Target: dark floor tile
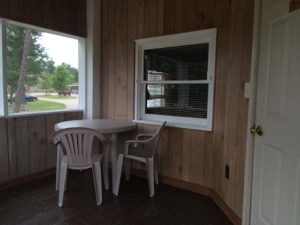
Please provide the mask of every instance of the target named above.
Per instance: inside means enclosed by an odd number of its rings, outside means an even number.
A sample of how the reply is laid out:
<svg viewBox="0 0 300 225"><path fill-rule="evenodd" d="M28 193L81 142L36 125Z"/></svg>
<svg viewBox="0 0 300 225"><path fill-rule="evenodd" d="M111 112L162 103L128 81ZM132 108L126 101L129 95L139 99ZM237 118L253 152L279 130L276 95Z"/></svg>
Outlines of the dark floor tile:
<svg viewBox="0 0 300 225"><path fill-rule="evenodd" d="M109 191L103 191L103 204L97 207L96 203L92 177L88 171L80 173L72 173L68 178L68 185L64 200L64 205L61 209L57 207L57 202L58 194L54 189L55 177L50 177L42 179L10 189L6 190L0 192L0 224L7 225L97 225L169 225L232 225L226 217L213 201L206 197L190 192L161 184L157 188L155 198L149 198L148 191L148 187L146 179L134 177L128 182L122 182L118 198Z"/></svg>

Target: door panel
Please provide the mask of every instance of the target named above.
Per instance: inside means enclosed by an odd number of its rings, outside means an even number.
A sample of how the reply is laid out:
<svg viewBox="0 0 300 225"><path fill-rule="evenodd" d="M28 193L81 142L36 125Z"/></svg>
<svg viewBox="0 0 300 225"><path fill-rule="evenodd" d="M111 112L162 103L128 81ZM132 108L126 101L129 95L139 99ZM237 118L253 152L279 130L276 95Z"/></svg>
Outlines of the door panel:
<svg viewBox="0 0 300 225"><path fill-rule="evenodd" d="M300 172L300 9L289 14L287 10L289 4L289 0L275 0L277 1L263 0L261 32L259 69L257 99L257 125L262 125L264 132L263 136L255 136L252 203L251 216L251 225L300 225Z"/></svg>
<svg viewBox="0 0 300 225"><path fill-rule="evenodd" d="M265 145L263 149L263 155L261 175L261 182L260 180L261 185L260 190L260 205L259 205L261 220L267 225L274 225L276 220L276 216L278 213L277 203L278 199L275 197L279 195L280 187L280 179L279 179L281 171L281 163L282 155L280 150L276 148L271 146Z"/></svg>
<svg viewBox="0 0 300 225"><path fill-rule="evenodd" d="M285 17L281 19L272 23L271 28L270 37L269 58L268 69L267 73L268 81L267 86L268 94L268 98L266 103L267 109L267 113L271 113L276 114L283 116L285 111L286 103L286 92L287 76L285 76L288 70L288 65L289 43L289 34L288 19L289 18Z"/></svg>

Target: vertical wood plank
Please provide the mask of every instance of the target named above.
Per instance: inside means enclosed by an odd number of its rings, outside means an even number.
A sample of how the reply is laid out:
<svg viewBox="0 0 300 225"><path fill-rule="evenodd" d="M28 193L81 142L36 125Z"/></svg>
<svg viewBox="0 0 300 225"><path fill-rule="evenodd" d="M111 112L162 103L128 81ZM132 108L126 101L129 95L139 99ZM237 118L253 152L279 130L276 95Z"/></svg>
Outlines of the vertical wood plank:
<svg viewBox="0 0 300 225"><path fill-rule="evenodd" d="M46 160L47 153L46 150L46 125L45 116L39 115L34 115L36 116L29 117L28 120L28 124L29 144L30 166L30 173L34 173L45 170L47 161Z"/></svg>
<svg viewBox="0 0 300 225"><path fill-rule="evenodd" d="M28 122L28 118L24 116L25 117L16 117L15 120L15 125L16 145L16 151L17 171L17 177L20 177L28 175L32 172L30 170L30 165L31 161L29 149L29 135L28 130L29 126ZM37 124L35 125L39 126L41 125Z"/></svg>
<svg viewBox="0 0 300 225"><path fill-rule="evenodd" d="M145 8L145 4L144 0L138 0L138 36L139 38L143 38L144 36L144 24L145 16L144 18Z"/></svg>
<svg viewBox="0 0 300 225"><path fill-rule="evenodd" d="M234 206L235 186L235 180L236 178L234 172L236 168L235 159L236 161L236 155L237 145L236 147L238 133L238 129L237 129L239 121L237 120L238 116L239 100L239 95L241 75L241 68L242 50L243 42L242 38L243 24L243 6L244 2L235 0L233 3L231 9L233 13L231 21L231 26L229 60L230 65L227 83L227 91L226 96L228 104L226 104L225 117L225 129L224 136L227 141L226 142L224 148L224 158L226 162L229 166L232 173L230 174L231 176L229 180L225 180L225 194L226 192L225 201L230 205Z"/></svg>
<svg viewBox="0 0 300 225"><path fill-rule="evenodd" d="M242 38L243 42L242 55L241 76L239 97L239 101L238 126L237 147L235 152L236 156L235 162L236 164L234 173L236 178L235 181L235 188L234 192L236 193L234 201L234 210L238 216L242 217L243 201L243 192L239 191L244 189L244 173L245 163L247 126L248 104L248 99L244 99L244 84L250 80L251 66L251 50L252 46L253 26L252 27L254 16L254 1L246 1L243 8L244 12L243 27L243 36Z"/></svg>
<svg viewBox="0 0 300 225"><path fill-rule="evenodd" d="M108 14L108 32L107 30L108 40L107 48L108 52L107 54L108 60L108 77L109 77L107 85L108 85L108 94L109 98L108 103L108 118L110 119L114 119L115 117L115 104L116 99L115 96L115 92L116 84L115 86L116 68L116 29L116 0L111 0L109 1Z"/></svg>
<svg viewBox="0 0 300 225"><path fill-rule="evenodd" d="M167 161L168 159L167 167L168 165L168 176L178 179L182 179L182 175L183 145L183 138L182 140L183 134L183 129L171 127L168 130L168 144L169 148L168 155Z"/></svg>
<svg viewBox="0 0 300 225"><path fill-rule="evenodd" d="M0 118L0 183L4 182L10 179L9 160L9 148L8 143L7 126L6 119L4 118Z"/></svg>
<svg viewBox="0 0 300 225"><path fill-rule="evenodd" d="M165 0L164 5L164 35L173 34L176 32L176 1L172 0Z"/></svg>
<svg viewBox="0 0 300 225"><path fill-rule="evenodd" d="M65 112L67 113L63 113L64 119L66 121L80 119L78 117L78 113L76 112Z"/></svg>
<svg viewBox="0 0 300 225"><path fill-rule="evenodd" d="M59 122L64 121L65 120L64 115L64 113L59 113L58 115L57 113L58 121Z"/></svg>
<svg viewBox="0 0 300 225"><path fill-rule="evenodd" d="M108 118L108 100L109 102L108 93L108 84L107 86L108 80L108 48L107 46L109 41L108 38L108 0L103 0L102 3L102 23L101 27L102 31L102 44L101 42L102 49L101 53L102 65L102 72L101 93L101 117L104 118Z"/></svg>
<svg viewBox="0 0 300 225"><path fill-rule="evenodd" d="M127 14L128 18L127 31L128 29L127 50L127 65L128 63L127 72L127 87L128 91L127 96L127 118L128 120L132 120L134 116L134 91L135 67L134 62L135 64L135 45L134 40L138 38L138 1L136 0L128 0Z"/></svg>
<svg viewBox="0 0 300 225"><path fill-rule="evenodd" d="M9 152L9 163L10 175L10 179L13 179L17 177L17 165L16 154L17 150L16 143L15 122L14 118L8 118L7 121L8 136Z"/></svg>
<svg viewBox="0 0 300 225"><path fill-rule="evenodd" d="M203 144L198 143L199 149L194 153L199 154L198 157L204 159L201 163L202 167L198 168L198 177L194 177L195 181L199 184L201 183L213 189L213 184L215 179L212 179L215 168L217 164L216 161L217 156L216 147L213 143L214 136L215 132L202 132L202 134L198 134L202 138ZM206 29L211 27L209 26L215 27L215 16L214 12L215 8L215 1L213 0L208 2L206 1L193 1L194 8L188 10L194 10L193 14L194 18L194 22L190 19L187 21L190 23L190 27L194 27L194 29ZM199 155L202 154L202 156Z"/></svg>
<svg viewBox="0 0 300 225"><path fill-rule="evenodd" d="M164 33L164 6L165 2L164 1L166 0L157 0L157 35L163 35Z"/></svg>
<svg viewBox="0 0 300 225"><path fill-rule="evenodd" d="M144 8L144 37L152 37L157 35L157 0L144 0L145 3Z"/></svg>
<svg viewBox="0 0 300 225"><path fill-rule="evenodd" d="M204 143L204 147L205 153L204 152L205 162L204 176L205 178L205 185L211 188L213 188L214 179L212 179L217 162L216 161L216 157L217 155L215 146L213 144L213 139L214 137L212 133L205 133Z"/></svg>
<svg viewBox="0 0 300 225"><path fill-rule="evenodd" d="M156 130L156 126L155 125L143 124L142 125L142 132L145 133L154 133Z"/></svg>
<svg viewBox="0 0 300 225"><path fill-rule="evenodd" d="M159 155L160 153L160 158L159 162L160 162L159 166L159 170L161 175L168 176L168 167L169 159L168 161L169 149L169 144L168 146L169 139L168 135L169 129L167 126L162 133L162 136L161 141Z"/></svg>
<svg viewBox="0 0 300 225"><path fill-rule="evenodd" d="M183 0L176 0L175 2L176 8L176 12L175 16L176 18L175 29L176 33L184 32L183 31L184 22L183 19L184 15L183 14L184 10L183 12L183 4L184 6Z"/></svg>
<svg viewBox="0 0 300 225"><path fill-rule="evenodd" d="M127 25L128 21L127 12L127 0L118 0L116 6L116 53L117 51L116 58L116 69L115 92L115 96L116 100L115 109L115 119L127 119L127 91L128 93L127 86L127 64L128 66L127 57L127 45L128 47L127 38L128 34L127 33Z"/></svg>
<svg viewBox="0 0 300 225"><path fill-rule="evenodd" d="M77 115L76 119L83 119L83 111L79 111L75 114Z"/></svg>
<svg viewBox="0 0 300 225"><path fill-rule="evenodd" d="M204 152L205 154L205 136L204 132L200 131L191 131L191 135L190 139L191 141L190 166L190 182L193 183L201 185L205 185L204 181L204 177L205 163L206 158L203 157L205 157Z"/></svg>
<svg viewBox="0 0 300 225"><path fill-rule="evenodd" d="M48 114L50 115L46 115L46 159L47 163L46 168L48 169L57 167L56 166L56 160L57 152L56 148L52 143L49 138L53 134L54 130L54 126L57 122L58 124L58 115L56 114Z"/></svg>
<svg viewBox="0 0 300 225"><path fill-rule="evenodd" d="M198 1L196 0L184 0L183 9L183 30L181 31L186 32L195 30L195 18L196 20L195 13L196 13L195 9L196 9L195 5L195 1Z"/></svg>
<svg viewBox="0 0 300 225"><path fill-rule="evenodd" d="M209 174L214 174L212 175L218 179L214 179L213 186L215 191L222 197L224 196L224 188L223 184L225 179L224 176L224 167L225 165L223 157L224 135L225 116L226 94L226 84L228 73L228 68L229 64L227 55L229 51L230 33L230 19L231 15L230 4L225 0L217 0L215 19L218 30L217 43L217 60L215 76L215 88L214 103L214 120L213 124L214 134L214 146L217 146L213 149L215 152L215 169L213 169L211 165L209 168ZM211 179L208 176L207 179Z"/></svg>
<svg viewBox="0 0 300 225"><path fill-rule="evenodd" d="M190 182L191 168L191 130L187 129L184 129L183 132L183 151L182 168L182 179L187 182Z"/></svg>
<svg viewBox="0 0 300 225"><path fill-rule="evenodd" d="M216 6L216 0L212 0L208 1L195 1L195 28L200 30L201 29L206 29L215 27L215 18L216 12L215 14ZM227 3L228 5L228 0Z"/></svg>

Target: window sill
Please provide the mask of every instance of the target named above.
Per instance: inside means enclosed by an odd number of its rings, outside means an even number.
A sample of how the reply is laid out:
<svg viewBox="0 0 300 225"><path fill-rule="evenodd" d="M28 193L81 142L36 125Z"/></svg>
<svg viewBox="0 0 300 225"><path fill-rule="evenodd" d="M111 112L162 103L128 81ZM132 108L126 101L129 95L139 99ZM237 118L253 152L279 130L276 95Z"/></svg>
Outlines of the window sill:
<svg viewBox="0 0 300 225"><path fill-rule="evenodd" d="M187 129L198 130L206 131L208 132L212 130L208 128L209 127L198 125L190 124L180 123L170 122L168 121L166 125L166 126L170 127L183 128ZM133 120L133 122L141 124L157 125L161 125L161 123L160 121L144 120Z"/></svg>
<svg viewBox="0 0 300 225"><path fill-rule="evenodd" d="M12 114L5 116L0 116L0 118L12 118L19 117L34 116L43 115L56 114L60 113L77 112L83 112L83 110L79 109L76 109L72 110L53 110L49 111L33 112L24 112L20 113Z"/></svg>

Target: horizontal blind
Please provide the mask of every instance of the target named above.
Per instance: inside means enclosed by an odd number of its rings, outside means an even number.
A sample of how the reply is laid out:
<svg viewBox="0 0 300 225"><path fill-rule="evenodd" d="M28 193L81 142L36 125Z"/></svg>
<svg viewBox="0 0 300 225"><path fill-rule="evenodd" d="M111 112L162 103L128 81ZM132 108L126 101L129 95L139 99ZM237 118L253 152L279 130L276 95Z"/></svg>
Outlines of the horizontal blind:
<svg viewBox="0 0 300 225"><path fill-rule="evenodd" d="M145 50L144 55L144 81L177 80L207 80L208 57L209 43L204 44L190 45L164 48L156 49Z"/></svg>
<svg viewBox="0 0 300 225"><path fill-rule="evenodd" d="M152 114L187 117L200 118L207 119L208 103L208 97L209 81L207 81L208 57L209 43L204 44L188 45L156 49L144 50L144 81L149 81L153 84L145 84L145 110L146 114ZM180 81L196 81L192 84L180 83ZM179 81L171 84L166 81Z"/></svg>
<svg viewBox="0 0 300 225"><path fill-rule="evenodd" d="M146 85L146 97L145 112L148 114L157 114L164 115L179 116L199 118L207 118L208 94L208 84L164 84L160 85Z"/></svg>

